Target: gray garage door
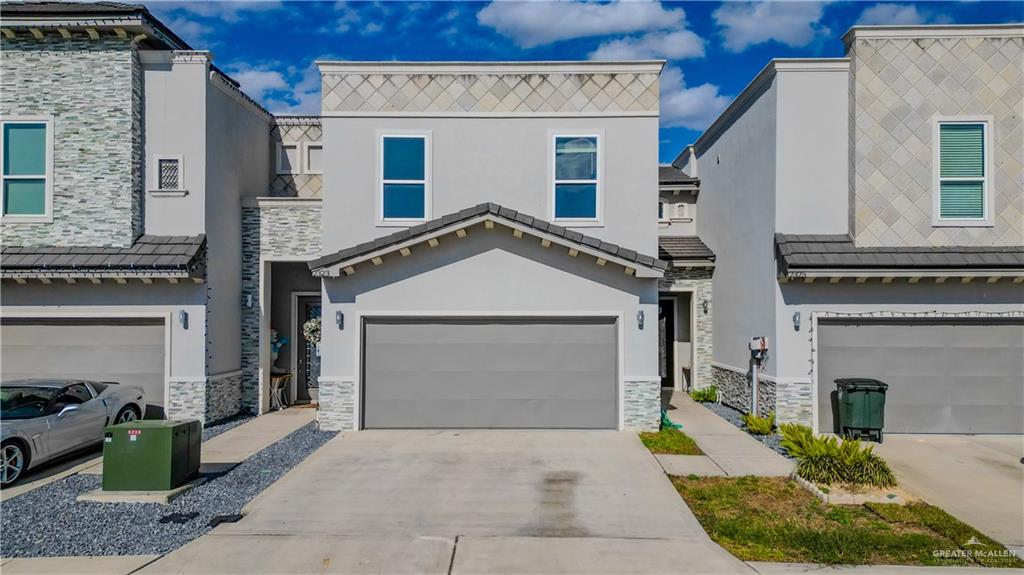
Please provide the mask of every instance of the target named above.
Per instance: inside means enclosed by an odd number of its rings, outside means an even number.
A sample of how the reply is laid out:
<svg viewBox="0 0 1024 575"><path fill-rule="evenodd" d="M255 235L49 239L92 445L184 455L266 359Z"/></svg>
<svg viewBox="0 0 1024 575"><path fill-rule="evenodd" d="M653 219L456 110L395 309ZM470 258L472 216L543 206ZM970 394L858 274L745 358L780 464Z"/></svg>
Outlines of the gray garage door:
<svg viewBox="0 0 1024 575"><path fill-rule="evenodd" d="M105 381L139 385L143 387L150 417L162 415L164 403L164 326L162 320L29 320L5 318L0 326L0 347L2 351L0 374L4 380L27 378L79 379Z"/></svg>
<svg viewBox="0 0 1024 575"><path fill-rule="evenodd" d="M451 319L403 320L367 320L364 326L364 356L363 423L365 428L617 428L616 357L616 329L613 320L537 320Z"/></svg>
<svg viewBox="0 0 1024 575"><path fill-rule="evenodd" d="M821 323L819 327L819 430L834 431L834 380L843 377L866 376L889 383L885 419L885 431L915 433L1024 433L1024 323L912 322Z"/></svg>

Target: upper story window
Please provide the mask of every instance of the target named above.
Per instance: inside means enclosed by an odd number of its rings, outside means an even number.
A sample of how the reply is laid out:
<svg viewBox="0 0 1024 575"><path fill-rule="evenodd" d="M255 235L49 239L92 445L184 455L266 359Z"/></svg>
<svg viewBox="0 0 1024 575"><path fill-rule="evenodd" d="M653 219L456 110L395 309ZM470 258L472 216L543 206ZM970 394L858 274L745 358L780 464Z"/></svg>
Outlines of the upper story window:
<svg viewBox="0 0 1024 575"><path fill-rule="evenodd" d="M989 169L990 141L990 123L988 119L968 118L938 119L936 126L937 145L935 167L935 224L954 226L991 225L991 199Z"/></svg>
<svg viewBox="0 0 1024 575"><path fill-rule="evenodd" d="M182 158L179 156L155 156L155 168L154 179L156 186L156 191L179 191L183 190Z"/></svg>
<svg viewBox="0 0 1024 575"><path fill-rule="evenodd" d="M574 136L556 135L554 142L553 218L558 221L568 221L598 223L600 219L600 154L599 135L584 135Z"/></svg>
<svg viewBox="0 0 1024 575"><path fill-rule="evenodd" d="M389 222L422 221L429 217L429 143L427 135L406 135L383 135L381 139L380 152L381 156L380 163L381 167L380 208L381 220Z"/></svg>
<svg viewBox="0 0 1024 575"><path fill-rule="evenodd" d="M292 142L286 142L277 144L276 171L277 174L300 174L302 171L300 144Z"/></svg>
<svg viewBox="0 0 1024 575"><path fill-rule="evenodd" d="M49 221L52 216L53 148L52 120L48 117L7 117L2 120L2 137L0 141L0 156L2 160L2 212L4 220L29 222Z"/></svg>
<svg viewBox="0 0 1024 575"><path fill-rule="evenodd" d="M305 173L310 174L323 174L323 148L321 143L306 142L305 146L305 153L304 157L305 163Z"/></svg>

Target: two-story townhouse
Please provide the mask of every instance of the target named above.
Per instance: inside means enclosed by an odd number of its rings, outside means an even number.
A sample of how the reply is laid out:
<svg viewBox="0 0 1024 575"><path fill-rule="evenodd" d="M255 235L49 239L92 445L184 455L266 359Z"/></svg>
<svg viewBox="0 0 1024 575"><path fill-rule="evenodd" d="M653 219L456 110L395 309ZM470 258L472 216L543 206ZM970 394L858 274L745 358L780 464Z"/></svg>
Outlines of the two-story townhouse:
<svg viewBox="0 0 1024 575"><path fill-rule="evenodd" d="M210 52L195 51L141 6L115 3L32 3L3 3L0 121L2 125L3 192L0 329L3 379L27 377L118 381L143 386L150 415L197 417L209 421L238 413L241 404L241 196L267 189L270 181L270 136L274 118L239 90L238 85L212 65Z"/></svg>
<svg viewBox="0 0 1024 575"><path fill-rule="evenodd" d="M663 63L547 62L485 63L322 62L322 118L294 120L322 144L310 153L303 137L283 137L278 148L287 165L322 163L322 193L300 197L297 186L281 197L252 198L248 203L247 244L259 247L259 255L247 256L251 290L262 308L247 315L249 356L254 358L247 385L264 407L275 372L288 370L290 358L272 355L270 339L292 331L314 305L320 316L318 396L320 425L327 429L471 427L657 429L660 409L658 365L658 284L668 265L657 258L658 230L654 214L658 118L658 79ZM292 309L278 320L265 309Z"/></svg>
<svg viewBox="0 0 1024 575"><path fill-rule="evenodd" d="M844 36L846 58L771 61L675 165L700 178L701 214L697 230L719 257L713 282L715 298L713 372L724 402L749 411L754 404L750 338L768 337L767 354L756 383L758 411L776 411L779 420L803 422L822 432L835 431L835 379L842 377L872 377L889 383L884 428L892 432L1024 433L1024 130L1020 119L1024 105L1024 29L1018 25L855 27Z"/></svg>
<svg viewBox="0 0 1024 575"><path fill-rule="evenodd" d="M659 169L658 204L658 228L659 258L669 264L665 276L659 283L659 371L663 388L682 391L709 385L712 381L711 369L712 355L712 276L714 269L715 256L697 235L697 201L700 190L700 180L671 165L660 165Z"/></svg>

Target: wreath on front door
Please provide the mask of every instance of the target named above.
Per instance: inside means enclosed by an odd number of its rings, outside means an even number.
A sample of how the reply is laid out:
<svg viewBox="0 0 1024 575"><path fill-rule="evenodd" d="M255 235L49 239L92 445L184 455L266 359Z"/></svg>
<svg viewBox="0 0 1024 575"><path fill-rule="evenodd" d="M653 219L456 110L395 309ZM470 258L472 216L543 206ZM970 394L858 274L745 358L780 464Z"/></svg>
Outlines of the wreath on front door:
<svg viewBox="0 0 1024 575"><path fill-rule="evenodd" d="M306 340L315 345L319 345L321 337L321 319L318 317L307 320L303 325L303 334Z"/></svg>

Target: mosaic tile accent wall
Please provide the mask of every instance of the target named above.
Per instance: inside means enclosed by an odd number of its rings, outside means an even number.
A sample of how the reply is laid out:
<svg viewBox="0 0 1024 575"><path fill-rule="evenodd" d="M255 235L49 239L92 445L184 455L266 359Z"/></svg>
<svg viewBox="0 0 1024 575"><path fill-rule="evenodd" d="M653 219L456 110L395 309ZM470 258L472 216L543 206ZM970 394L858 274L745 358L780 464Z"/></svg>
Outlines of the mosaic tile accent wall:
<svg viewBox="0 0 1024 575"><path fill-rule="evenodd" d="M54 134L53 223L5 223L0 230L0 240L6 245L95 246L128 247L142 230L142 73L136 49L129 40L106 35L95 41L78 32L70 40L51 33L38 40L19 30L17 38L0 40L3 59L0 65L0 115L52 115ZM97 71L102 72L102 81L97 81Z"/></svg>
<svg viewBox="0 0 1024 575"><path fill-rule="evenodd" d="M167 417L173 419L198 419L202 421L206 421L206 380L171 380L169 384L169 404L167 408Z"/></svg>
<svg viewBox="0 0 1024 575"><path fill-rule="evenodd" d="M327 73L322 75L322 111L327 112L451 112L474 113L643 112L657 113L659 108L659 79L656 73L619 73L483 74L477 73L391 74Z"/></svg>
<svg viewBox="0 0 1024 575"><path fill-rule="evenodd" d="M623 422L625 430L638 431L656 431L660 430L661 400L661 386L660 379L640 380L625 379L624 384Z"/></svg>
<svg viewBox="0 0 1024 575"><path fill-rule="evenodd" d="M276 124L270 134L272 153L276 154L277 146L283 142L297 142L301 143L312 142L320 143L322 139L322 131L320 119L312 117L281 117L276 119ZM267 195L274 197L295 197L318 198L322 197L323 187L323 178L321 174L276 174L276 158L271 167L275 171L272 175Z"/></svg>
<svg viewBox="0 0 1024 575"><path fill-rule="evenodd" d="M238 414L241 410L241 389L242 375L239 371L223 375L207 378L205 393L205 422L214 422Z"/></svg>
<svg viewBox="0 0 1024 575"><path fill-rule="evenodd" d="M776 406L778 423L799 423L812 427L813 421L813 385L810 380L797 382L785 382L781 381L776 383Z"/></svg>
<svg viewBox="0 0 1024 575"><path fill-rule="evenodd" d="M336 380L320 378L318 420L320 429L327 431L341 431L352 430L356 427L354 406L355 402L354 384L353 380Z"/></svg>
<svg viewBox="0 0 1024 575"><path fill-rule="evenodd" d="M259 407L258 379L259 363L259 322L261 306L269 303L260 301L259 285L260 277L260 259L287 258L315 258L321 256L321 205L316 205L290 206L244 207L242 211L242 297L243 307L241 340L242 358L241 409L255 413ZM249 297L253 303L251 307L244 306ZM321 385L321 398L325 386Z"/></svg>
<svg viewBox="0 0 1024 575"><path fill-rule="evenodd" d="M1024 107L1024 38L960 38L882 39L856 39L847 51L851 61L851 176L854 192L851 214L855 241L859 246L1024 245L1024 196L1021 192L1024 155L1021 112ZM933 116L986 115L993 116L992 186L995 196L994 227L933 227Z"/></svg>
<svg viewBox="0 0 1024 575"><path fill-rule="evenodd" d="M693 297L696 303L696 316L694 324L697 340L697 344L694 350L694 354L696 369L692 375L692 387L697 388L702 388L713 384L712 370L713 354L713 309L712 282L713 268L704 268L688 270L675 268L670 268L659 282L659 289L665 291L674 286L693 289ZM706 314L701 304L704 300L708 302L708 308Z"/></svg>

